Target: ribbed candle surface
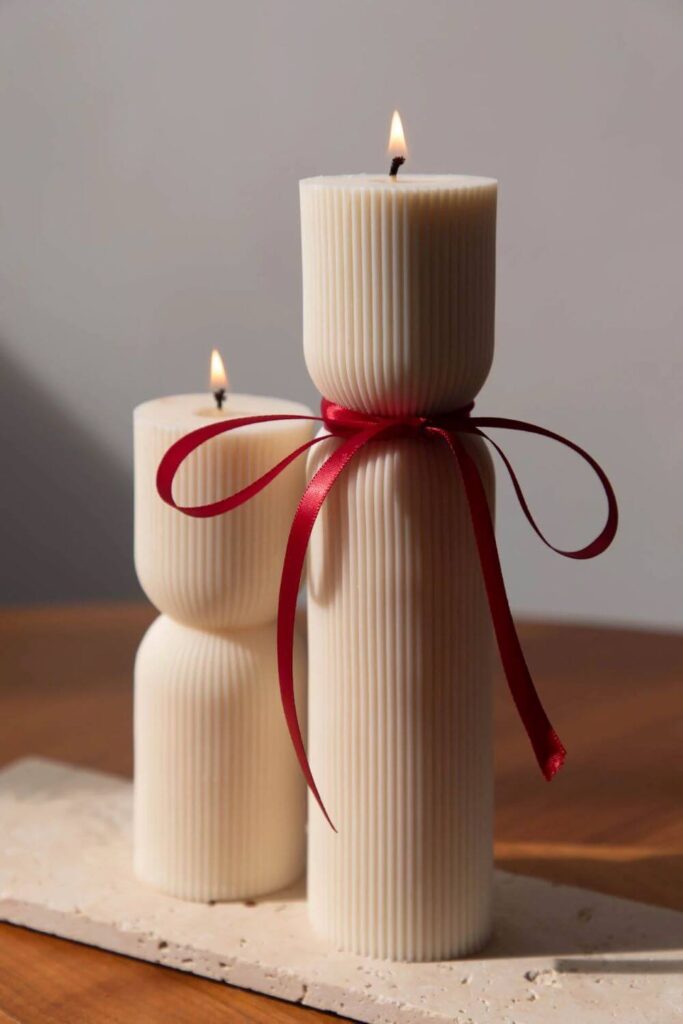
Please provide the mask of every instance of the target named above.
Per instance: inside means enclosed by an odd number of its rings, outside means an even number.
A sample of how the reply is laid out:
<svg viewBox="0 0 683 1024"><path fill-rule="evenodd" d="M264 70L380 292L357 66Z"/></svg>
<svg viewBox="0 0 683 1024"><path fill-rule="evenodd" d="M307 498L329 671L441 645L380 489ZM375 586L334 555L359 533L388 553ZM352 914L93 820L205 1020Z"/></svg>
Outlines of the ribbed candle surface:
<svg viewBox="0 0 683 1024"><path fill-rule="evenodd" d="M258 414L311 414L305 406L283 400L243 395L229 395L223 412L219 414L206 394L165 397L138 406L134 419L135 467L135 564L140 583L155 607L179 621L203 629L235 628L273 621L276 615L280 572L289 527L305 483L304 459L297 460L262 492L246 505L223 516L207 519L191 518L166 505L156 493L156 471L161 458L173 442L188 432L219 419ZM180 469L173 489L179 504L198 505L218 500L245 486L313 435L313 425L303 420L253 426L219 436L194 452Z"/></svg>
<svg viewBox="0 0 683 1024"><path fill-rule="evenodd" d="M310 375L324 396L349 408L389 415L444 411L468 403L479 390L488 373L493 354L495 273L496 181L486 178L463 176L412 176L401 173L396 180L387 175L310 178L300 182L302 230L304 352Z"/></svg>
<svg viewBox="0 0 683 1024"><path fill-rule="evenodd" d="M462 481L447 449L430 440L375 441L347 466L326 502L313 533L309 561L309 748L313 772L339 833L334 835L312 801L309 810L309 913L315 929L347 951L399 960L438 959L468 954L484 942L490 926L492 841L491 625ZM493 355L496 183L491 179L454 176L410 177L401 172L396 180L382 175L304 180L301 187L305 360L314 381L327 398L354 409L381 414L427 414L457 409L473 400L488 373ZM477 438L470 442L492 503L493 466ZM318 466L326 451L317 448L309 457L309 475Z"/></svg>
<svg viewBox="0 0 683 1024"><path fill-rule="evenodd" d="M374 445L355 459L327 500L313 535L309 565L309 754L318 785L339 832L334 835L312 800L309 809L309 896L312 924L341 948L372 956L403 960L438 959L467 954L483 942L489 931L492 852L491 626L463 491L449 454L436 443L405 441ZM489 457L477 443L477 458L491 495L494 482ZM322 458L319 451L310 456L311 472Z"/></svg>
<svg viewBox="0 0 683 1024"><path fill-rule="evenodd" d="M141 879L177 897L201 901L250 897L278 889L298 878L304 870L305 836L305 788L285 726L279 698L274 624L224 633L206 632L183 626L162 615L152 624L139 649L135 672L135 871ZM305 662L304 644L297 635L295 647L295 672L303 705Z"/></svg>
<svg viewBox="0 0 683 1024"><path fill-rule="evenodd" d="M163 612L142 641L136 665L135 728L135 869L140 878L178 897L196 900L243 898L282 887L302 873L304 860L305 791L282 717L276 663L276 610L281 568L291 521L305 483L304 459L298 460L247 505L220 517L196 520L165 504L156 492L156 473L161 458L174 441L193 430L215 421L258 414L308 415L307 407L278 399L229 394L222 412L217 411L205 393L157 399L135 409L135 561L140 582L151 601ZM194 452L180 469L173 489L176 502L192 507L217 501L252 482L311 436L313 425L303 420L254 425L215 438ZM302 674L305 657L297 640L297 673Z"/></svg>

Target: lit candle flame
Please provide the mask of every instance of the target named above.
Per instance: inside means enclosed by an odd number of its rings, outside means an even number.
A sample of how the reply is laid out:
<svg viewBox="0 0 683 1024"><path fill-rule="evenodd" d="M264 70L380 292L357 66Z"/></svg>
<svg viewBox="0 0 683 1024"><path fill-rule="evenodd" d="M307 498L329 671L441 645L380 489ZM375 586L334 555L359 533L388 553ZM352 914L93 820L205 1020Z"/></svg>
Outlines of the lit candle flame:
<svg viewBox="0 0 683 1024"><path fill-rule="evenodd" d="M211 353L210 368L210 380L211 390L214 392L228 389L228 379L222 358L218 350L214 348Z"/></svg>
<svg viewBox="0 0 683 1024"><path fill-rule="evenodd" d="M404 159L407 155L407 147L402 122L398 110L394 110L392 118L388 148L388 154L393 157L399 157Z"/></svg>

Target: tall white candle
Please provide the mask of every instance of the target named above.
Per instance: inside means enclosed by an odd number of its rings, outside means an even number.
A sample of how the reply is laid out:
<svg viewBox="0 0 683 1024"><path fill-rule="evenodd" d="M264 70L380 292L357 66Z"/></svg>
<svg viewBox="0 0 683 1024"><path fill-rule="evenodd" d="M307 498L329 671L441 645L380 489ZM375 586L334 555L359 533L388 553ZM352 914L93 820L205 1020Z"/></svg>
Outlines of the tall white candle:
<svg viewBox="0 0 683 1024"><path fill-rule="evenodd" d="M491 626L462 485L448 454L433 443L405 439L374 443L347 467L324 506L313 534L309 562L309 750L313 772L340 834L333 835L316 806L309 801L309 911L315 928L344 949L372 956L412 960L460 956L481 945L489 932L492 852ZM472 400L487 376L493 353L496 185L491 179L456 176L399 176L312 178L301 183L305 357L314 382L326 397L350 408L382 414L432 413L458 408ZM475 438L470 446L493 502L493 470L483 445ZM318 449L308 459L311 474L325 455Z"/></svg>
<svg viewBox="0 0 683 1024"><path fill-rule="evenodd" d="M278 399L229 394L219 410L209 393L161 398L135 409L135 558L138 575L149 598L162 613L141 643L135 674L135 866L139 877L178 897L199 900L246 898L292 882L304 870L305 788L290 746L280 706L276 664L276 614L280 575L289 528L306 480L303 460L298 460L245 506L217 518L196 519L166 505L156 492L156 473L161 458L174 441L193 430L217 420L260 414L308 415L307 407ZM212 503L246 486L312 436L311 423L295 420L254 425L218 436L191 454L178 472L173 494L180 505L195 506ZM294 664L299 682L305 670L305 653L298 644Z"/></svg>

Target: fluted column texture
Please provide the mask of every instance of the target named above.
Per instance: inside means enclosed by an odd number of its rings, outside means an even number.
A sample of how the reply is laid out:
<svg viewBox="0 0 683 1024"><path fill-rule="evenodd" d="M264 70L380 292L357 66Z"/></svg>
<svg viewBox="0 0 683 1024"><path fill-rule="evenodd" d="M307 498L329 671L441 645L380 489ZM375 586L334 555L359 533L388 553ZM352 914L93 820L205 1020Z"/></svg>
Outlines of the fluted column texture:
<svg viewBox="0 0 683 1024"><path fill-rule="evenodd" d="M208 405L206 395L188 395L147 403L136 409L134 425L135 455L135 561L138 578L149 599L161 611L184 623L202 629L238 628L272 621L276 617L280 570L290 525L304 485L303 459L289 467L248 504L222 516L204 519L189 517L166 505L156 493L156 472L164 452L184 434L212 422L210 408L208 417L193 416L194 410ZM313 435L310 423L293 421L259 426L221 435L195 451L180 469L174 485L175 500L181 505L208 504L245 487ZM310 413L307 407L281 401L283 414ZM270 413L280 411L274 399L262 410ZM256 398L252 409L240 415L255 414L260 408Z"/></svg>
<svg viewBox="0 0 683 1024"><path fill-rule="evenodd" d="M491 624L464 490L457 467L445 446L431 439L375 441L347 466L328 497L312 535L309 562L309 749L313 772L339 833L332 833L313 801L309 801L309 914L315 929L345 951L397 960L431 960L468 954L484 943L490 928L492 847ZM488 374L493 354L496 183L488 178L398 176L308 179L301 186L305 358L312 378L326 397L352 409L383 415L437 413L458 408L472 401ZM493 504L492 462L479 439L467 438ZM308 471L312 474L337 440L310 453Z"/></svg>
<svg viewBox="0 0 683 1024"><path fill-rule="evenodd" d="M196 519L166 505L156 492L157 467L168 447L190 431L229 417L263 414L308 415L311 410L290 401L230 393L223 411L216 411L206 394L171 396L142 404L135 412L135 557L137 573L149 598L163 613L143 639L136 665L135 742L135 870L141 878L175 896L196 900L245 898L284 886L304 872L306 788L288 737L281 710L276 663L276 618L279 583L288 530L306 480L303 459L297 461L245 506L216 518ZM258 425L219 435L195 451L180 468L174 486L174 499L182 506L193 507L218 501L256 479L312 436L311 423L291 420ZM300 679L304 671L305 651L297 640L296 667Z"/></svg>
<svg viewBox="0 0 683 1024"><path fill-rule="evenodd" d="M313 535L309 566L309 753L319 787L339 832L334 835L312 800L309 809L309 902L312 924L341 948L372 956L402 960L438 959L466 954L482 944L489 932L492 847L491 626L463 490L447 451L434 443L404 441L374 446L347 468L345 482L330 494ZM493 480L489 457L477 443L477 460L492 496ZM322 457L319 451L310 458L312 472Z"/></svg>
<svg viewBox="0 0 683 1024"><path fill-rule="evenodd" d="M276 659L275 624L228 632L207 632L183 626L162 615L152 624L139 649L135 672L135 871L141 879L177 897L197 901L244 898L274 891L292 882L303 872L305 795L280 706ZM301 703L305 661L302 639L296 636L295 669Z"/></svg>
<svg viewBox="0 0 683 1024"><path fill-rule="evenodd" d="M496 185L491 179L450 176L404 177L393 185L388 178L351 177L306 179L300 183L304 290L304 350L308 371L322 395L349 408L386 415L446 411L468 403L486 380L493 356L495 271Z"/></svg>

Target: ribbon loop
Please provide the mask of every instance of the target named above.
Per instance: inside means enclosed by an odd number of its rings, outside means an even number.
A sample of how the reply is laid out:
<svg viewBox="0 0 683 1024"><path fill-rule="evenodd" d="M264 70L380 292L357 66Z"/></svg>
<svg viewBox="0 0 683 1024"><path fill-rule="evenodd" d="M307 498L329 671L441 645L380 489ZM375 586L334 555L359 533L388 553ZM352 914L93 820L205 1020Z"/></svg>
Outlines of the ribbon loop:
<svg viewBox="0 0 683 1024"><path fill-rule="evenodd" d="M616 497L604 470L584 449L560 435L539 426L509 418L471 416L474 403L443 415L383 417L350 410L323 399L320 417L297 415L269 415L244 417L212 423L182 437L169 448L160 462L157 474L157 492L167 504L189 516L204 518L226 513L252 499L304 452L333 435L343 442L326 458L306 487L293 519L284 559L278 605L277 647L281 697L286 721L299 763L308 785L329 824L335 828L320 795L308 761L296 707L293 674L293 641L297 598L310 537L318 515L333 485L357 453L371 442L401 437L435 438L448 446L464 487L494 629L509 688L544 776L550 780L563 764L567 753L547 716L536 691L517 636L505 588L490 510L477 464L462 441L460 434L476 434L496 448L509 474L520 506L532 529L548 547L567 558L587 559L604 552L614 539L619 521ZM536 523L511 463L500 446L485 433L483 428L499 428L530 433L553 440L578 454L595 472L607 498L607 520L602 530L587 546L574 550L562 550L549 543ZM201 445L220 434L261 422L304 420L323 423L329 432L302 444L258 478L235 493L218 501L195 507L177 505L173 497L173 480L184 460Z"/></svg>
<svg viewBox="0 0 683 1024"><path fill-rule="evenodd" d="M175 476L185 459L204 443L224 433L251 425L274 421L297 420L309 420L316 421L320 418L300 415L263 415L238 418L219 422L202 427L182 437L171 446L164 455L158 467L156 482L158 493L164 502L188 516L198 518L209 518L231 511L254 497L279 475L285 468L305 451L326 438L316 437L298 447L260 477L233 494L218 501L198 506L182 506L177 504L173 496L173 483Z"/></svg>
<svg viewBox="0 0 683 1024"><path fill-rule="evenodd" d="M554 552L564 557L580 560L593 558L605 551L611 544L616 534L618 526L618 507L615 494L610 482L603 469L589 453L575 443L552 431L523 421L493 417L476 417L472 422L475 427L475 432L484 439L497 451L507 470L521 508L528 522L541 541ZM604 527L596 537L581 549L562 549L552 544L546 537L537 524L527 502L521 486L510 461L501 447L481 429L482 427L506 429L535 435L553 440L574 452L592 469L601 484L607 500L607 515Z"/></svg>

